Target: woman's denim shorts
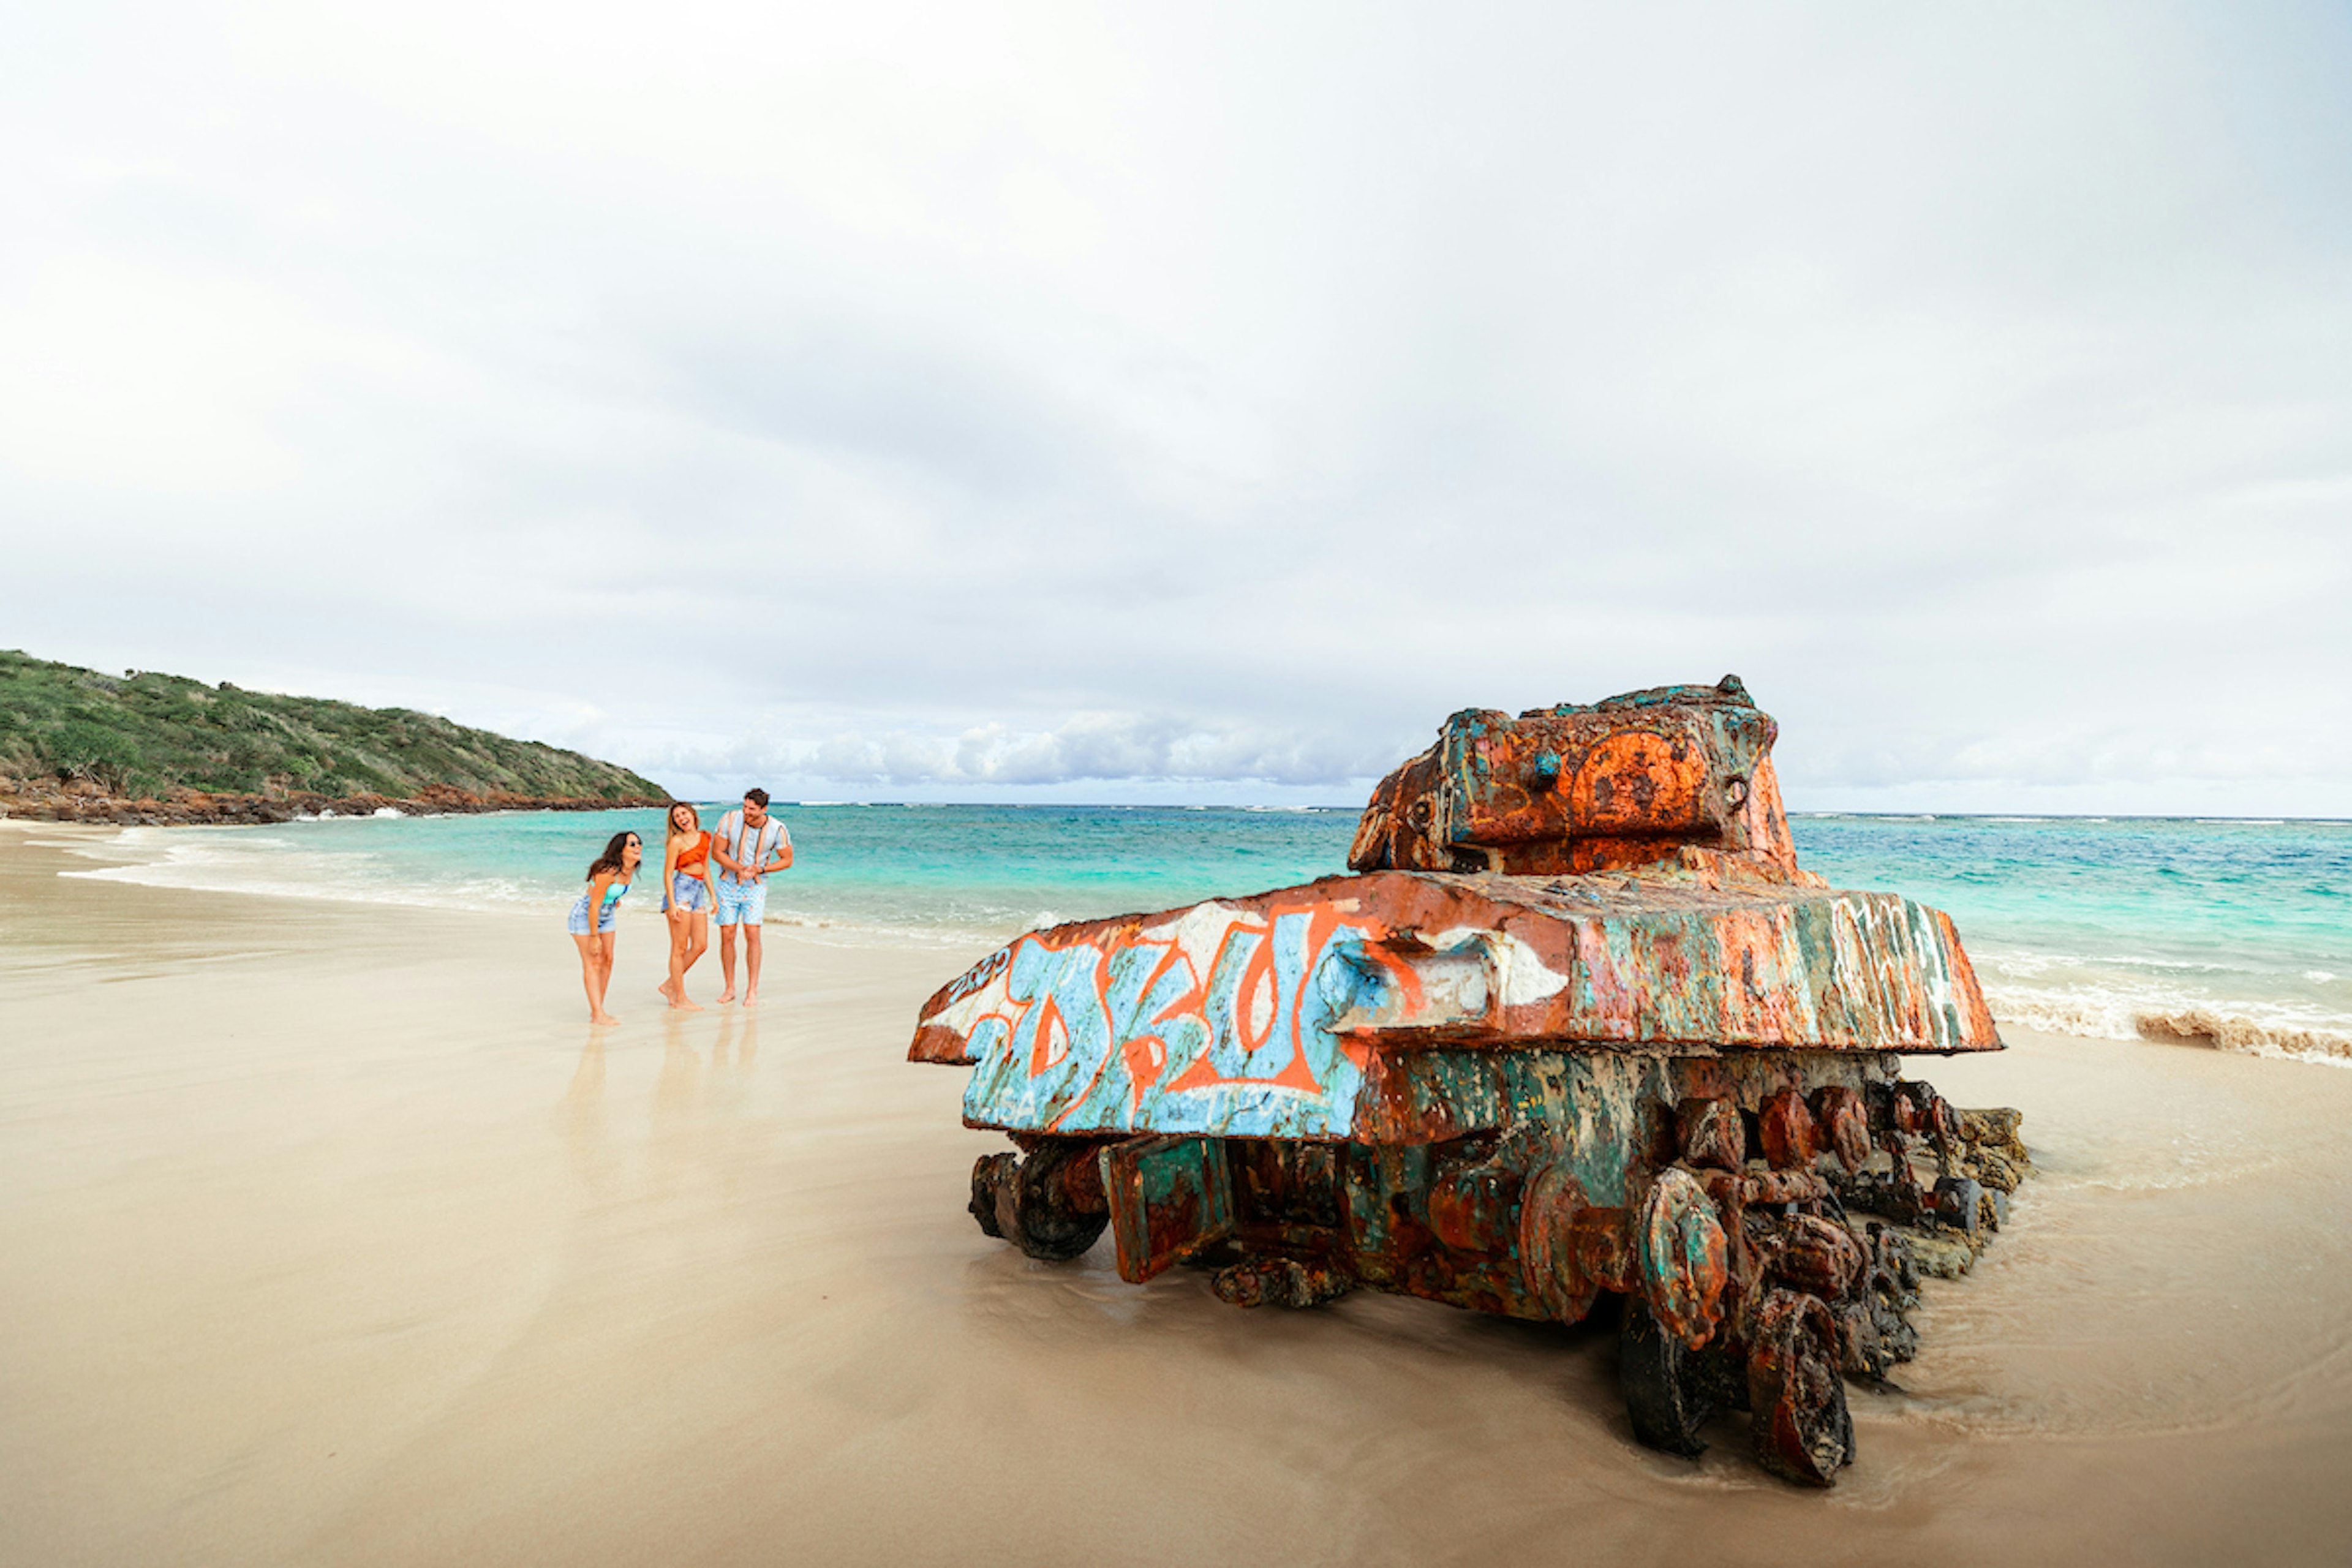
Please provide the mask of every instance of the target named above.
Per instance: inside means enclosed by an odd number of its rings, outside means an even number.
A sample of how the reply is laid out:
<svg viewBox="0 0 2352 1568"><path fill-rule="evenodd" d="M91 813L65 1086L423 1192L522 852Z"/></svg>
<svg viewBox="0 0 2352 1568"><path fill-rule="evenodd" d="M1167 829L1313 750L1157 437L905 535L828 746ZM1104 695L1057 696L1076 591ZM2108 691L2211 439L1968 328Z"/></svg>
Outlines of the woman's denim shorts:
<svg viewBox="0 0 2352 1568"><path fill-rule="evenodd" d="M712 905L708 885L700 877L691 873L680 872L673 875L670 893L663 904L664 913L675 910L691 913L708 911Z"/></svg>
<svg viewBox="0 0 2352 1568"><path fill-rule="evenodd" d="M585 936L591 934L589 924L589 893L583 893L571 910L567 922L567 930L575 936ZM608 933L614 931L616 923L617 900L605 905L596 930L598 933Z"/></svg>

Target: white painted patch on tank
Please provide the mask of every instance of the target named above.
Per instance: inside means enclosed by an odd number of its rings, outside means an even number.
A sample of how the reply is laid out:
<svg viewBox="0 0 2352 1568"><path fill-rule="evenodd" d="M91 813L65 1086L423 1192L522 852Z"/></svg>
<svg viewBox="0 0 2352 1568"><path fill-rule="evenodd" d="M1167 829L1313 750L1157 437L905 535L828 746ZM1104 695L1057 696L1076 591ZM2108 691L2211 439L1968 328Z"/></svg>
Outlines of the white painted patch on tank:
<svg viewBox="0 0 2352 1568"><path fill-rule="evenodd" d="M1472 949L1458 949L1419 957L1412 966L1422 989L1421 1008L1408 1022L1420 1027L1454 1023L1478 1023L1486 1020L1490 1006L1490 964L1481 953Z"/></svg>
<svg viewBox="0 0 2352 1568"><path fill-rule="evenodd" d="M1458 927L1425 939L1441 952L1451 952L1472 943L1481 949L1494 974L1494 990L1505 1008L1538 1003L1561 992L1568 984L1569 977L1550 969L1532 946L1513 933L1480 927Z"/></svg>
<svg viewBox="0 0 2352 1568"><path fill-rule="evenodd" d="M1172 919L1141 928L1139 935L1153 942L1172 942L1201 974L1205 974L1225 936L1235 923L1244 921L1258 923L1262 918L1213 900L1188 908Z"/></svg>
<svg viewBox="0 0 2352 1568"><path fill-rule="evenodd" d="M1003 1005L1006 990L1005 978L1010 969L1011 952L1024 938L1021 938L977 965L964 977L985 976L925 1023L950 1030L959 1037L968 1037L981 1017Z"/></svg>

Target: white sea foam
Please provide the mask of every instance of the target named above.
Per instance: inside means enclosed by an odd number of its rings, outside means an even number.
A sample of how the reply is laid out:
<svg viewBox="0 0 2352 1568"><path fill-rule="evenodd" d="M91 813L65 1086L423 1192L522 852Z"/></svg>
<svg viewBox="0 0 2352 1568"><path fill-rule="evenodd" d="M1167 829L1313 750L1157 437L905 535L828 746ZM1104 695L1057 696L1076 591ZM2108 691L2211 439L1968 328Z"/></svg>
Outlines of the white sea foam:
<svg viewBox="0 0 2352 1568"><path fill-rule="evenodd" d="M910 947L961 952L983 951L1002 941L1001 933L947 924L896 924L853 921L794 910L781 910L771 905L764 922L769 928L789 928L799 939L830 946L853 948Z"/></svg>
<svg viewBox="0 0 2352 1568"><path fill-rule="evenodd" d="M2079 968L2085 961L2074 954L2015 949L1992 949L1976 953L1975 962L1979 971L2022 979L2031 979L2056 970Z"/></svg>
<svg viewBox="0 0 2352 1568"><path fill-rule="evenodd" d="M2083 984L2047 987L1987 984L1985 995L1998 1021L2042 1032L2091 1037L2182 1044L2352 1067L2352 1017L2305 1005L2221 999L2194 993L2168 993L2151 987Z"/></svg>
<svg viewBox="0 0 2352 1568"><path fill-rule="evenodd" d="M247 828L129 828L108 840L77 846L78 855L105 863L91 869L60 872L68 877L205 891L253 894L331 902L357 902L476 910L552 902L549 889L529 888L512 879L491 876L459 877L436 883L403 879L381 857L364 850L330 849L296 842L294 836L259 832Z"/></svg>
<svg viewBox="0 0 2352 1568"><path fill-rule="evenodd" d="M539 909L553 917L572 896L507 877L476 875L430 885L400 882L374 863L379 858L348 852L321 854L290 843L286 836L258 834L250 829L131 829L109 840L75 840L68 847L85 858L110 862L62 876L140 885L330 902L483 912ZM859 946L891 945L963 951L996 939L994 933L940 922L905 925L850 920L772 907L767 921L827 945ZM640 907L625 902L620 916L633 925L656 923L661 917L651 902Z"/></svg>
<svg viewBox="0 0 2352 1568"><path fill-rule="evenodd" d="M2352 1067L2352 1033L2267 1025L2248 1018L2220 1014L2210 1009L2197 1008L2179 1012L2146 1014L2135 1021L2140 1038L2165 1043L2189 1044L2259 1055L2322 1061L2331 1065Z"/></svg>

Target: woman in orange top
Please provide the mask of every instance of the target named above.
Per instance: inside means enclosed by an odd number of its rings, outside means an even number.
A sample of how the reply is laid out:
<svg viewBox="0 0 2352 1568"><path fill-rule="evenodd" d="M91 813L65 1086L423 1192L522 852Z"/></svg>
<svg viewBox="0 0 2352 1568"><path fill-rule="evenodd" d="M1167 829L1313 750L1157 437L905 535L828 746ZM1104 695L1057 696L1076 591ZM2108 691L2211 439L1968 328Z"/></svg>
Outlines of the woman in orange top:
<svg viewBox="0 0 2352 1568"><path fill-rule="evenodd" d="M703 1010L686 997L684 976L709 947L709 911L717 904L709 862L709 838L699 827L698 811L688 803L677 802L668 806L665 851L663 909L670 925L671 945L668 978L657 988L674 1010Z"/></svg>

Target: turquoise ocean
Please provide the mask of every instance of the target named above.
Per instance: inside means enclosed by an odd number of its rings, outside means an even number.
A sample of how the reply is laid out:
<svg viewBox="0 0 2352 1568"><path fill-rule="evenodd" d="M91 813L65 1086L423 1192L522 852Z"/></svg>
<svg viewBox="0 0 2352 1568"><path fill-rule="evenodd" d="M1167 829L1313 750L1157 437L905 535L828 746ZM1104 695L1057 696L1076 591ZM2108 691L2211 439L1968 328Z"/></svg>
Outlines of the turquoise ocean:
<svg viewBox="0 0 2352 1568"><path fill-rule="evenodd" d="M1802 863L1839 886L1893 889L1948 911L1958 922L1999 1018L2025 1027L2109 1037L2200 1033L2236 1047L2352 1061L2352 822L1817 815L1791 818ZM1021 805L780 805L796 843L796 866L775 880L768 916L821 942L913 943L941 948L941 978L1013 933L1041 925L1270 889L1342 871L1356 810ZM531 908L557 932L588 862L612 832L634 827L658 851L659 815L645 812L321 819L263 827L127 829L86 875L142 883L305 898L476 909ZM649 885L627 900L634 921L652 921L659 899Z"/></svg>

